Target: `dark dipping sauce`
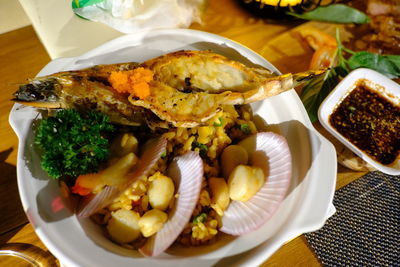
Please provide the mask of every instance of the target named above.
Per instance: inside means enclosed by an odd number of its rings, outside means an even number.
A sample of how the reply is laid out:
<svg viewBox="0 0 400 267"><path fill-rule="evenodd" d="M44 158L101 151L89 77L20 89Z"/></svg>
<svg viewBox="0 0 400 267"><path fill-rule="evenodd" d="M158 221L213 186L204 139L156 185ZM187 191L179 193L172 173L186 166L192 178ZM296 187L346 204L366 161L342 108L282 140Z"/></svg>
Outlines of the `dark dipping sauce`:
<svg viewBox="0 0 400 267"><path fill-rule="evenodd" d="M392 163L398 156L400 149L400 107L395 105L386 98L380 95L366 84L367 80L361 79L356 82L355 87L343 100L330 116L329 119L330 124L342 135L348 140L371 157L382 164L387 165Z"/></svg>

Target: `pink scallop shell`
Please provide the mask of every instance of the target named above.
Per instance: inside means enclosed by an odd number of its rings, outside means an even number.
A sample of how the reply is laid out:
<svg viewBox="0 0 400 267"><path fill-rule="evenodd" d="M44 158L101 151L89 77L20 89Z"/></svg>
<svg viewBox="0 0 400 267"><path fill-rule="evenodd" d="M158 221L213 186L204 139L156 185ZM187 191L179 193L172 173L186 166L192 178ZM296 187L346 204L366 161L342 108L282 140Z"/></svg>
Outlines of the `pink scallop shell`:
<svg viewBox="0 0 400 267"><path fill-rule="evenodd" d="M239 145L247 143L246 149L249 153L250 165L256 166L262 168L266 173L266 182L255 196L254 195L248 202L232 201L222 217L222 227L220 231L233 235L240 235L248 233L257 229L270 219L282 202L288 190L291 178L292 170L292 161L289 147L286 140L283 136L270 132L261 132L242 141Z"/></svg>
<svg viewBox="0 0 400 267"><path fill-rule="evenodd" d="M175 208L171 213L168 220L160 231L148 239L144 246L138 250L145 256L157 256L166 250L176 239L183 230L190 219L199 197L204 172L203 167L203 162L197 152L190 151L183 155L175 158L169 167L168 172L168 176L172 178L178 187L178 197L175 202Z"/></svg>
<svg viewBox="0 0 400 267"><path fill-rule="evenodd" d="M135 182L139 178L148 174L158 161L163 153L165 152L167 141L165 138L157 138L146 143L144 150L133 172L128 175L128 179L124 184L116 186L107 186L100 192L98 194L86 196L87 197L82 198L77 208L76 213L79 217L88 217L96 213L96 212L110 204L114 199L120 195Z"/></svg>

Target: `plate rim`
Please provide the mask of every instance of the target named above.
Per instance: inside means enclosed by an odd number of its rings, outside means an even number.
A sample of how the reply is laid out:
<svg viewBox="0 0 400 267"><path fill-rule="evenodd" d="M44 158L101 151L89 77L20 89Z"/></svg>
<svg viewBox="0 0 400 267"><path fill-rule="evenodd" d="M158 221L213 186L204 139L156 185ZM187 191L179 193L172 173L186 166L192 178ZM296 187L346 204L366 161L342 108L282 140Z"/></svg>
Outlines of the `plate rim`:
<svg viewBox="0 0 400 267"><path fill-rule="evenodd" d="M304 227L297 227L297 229L282 236L279 241L275 244L274 248L269 250L270 253L264 253L262 244L256 248L256 250L247 262L248 263L260 264L268 258L274 252L286 242L291 239L303 233L319 229L325 222L329 216L327 215L318 222L310 222ZM16 108L16 103L11 111L9 120L11 125L19 138L19 144L17 170L18 184L21 200L24 210L28 216L29 221L34 225L33 219L29 215L27 209L27 201L24 194L20 194L23 189L23 182L21 176L23 166L19 163L23 157L23 152L25 152L26 134L24 135L16 129L16 125L12 118L13 112ZM158 32L163 33L187 34L189 35L194 34L207 36L208 38L215 39L225 44L234 44L245 49L252 54L252 56L271 65L273 69L279 72L270 62L263 57L247 47L239 43L211 33L196 30L182 29L167 30L162 30L152 31L151 34L156 35ZM335 167L331 170L333 173L332 182L330 186L330 195L327 202L331 205L335 189L334 185L336 180L336 154L333 145L315 130L307 116L305 120L305 126L314 132L321 143L321 145L327 152L326 157L335 162ZM79 59L93 55L105 47L112 45L119 40L122 40L132 38L132 34L122 36L107 42L102 45L91 50L78 57L55 59L48 63L39 73L43 72L50 64L54 64L54 62L64 62L65 65L71 64L74 60ZM53 242L49 240L45 232L40 228L35 230L39 237L52 253L60 259L60 256L64 256ZM69 257L67 257L68 261L64 262L70 265L75 265L75 261L70 261ZM303 106L301 105L302 114L303 118L307 114Z"/></svg>

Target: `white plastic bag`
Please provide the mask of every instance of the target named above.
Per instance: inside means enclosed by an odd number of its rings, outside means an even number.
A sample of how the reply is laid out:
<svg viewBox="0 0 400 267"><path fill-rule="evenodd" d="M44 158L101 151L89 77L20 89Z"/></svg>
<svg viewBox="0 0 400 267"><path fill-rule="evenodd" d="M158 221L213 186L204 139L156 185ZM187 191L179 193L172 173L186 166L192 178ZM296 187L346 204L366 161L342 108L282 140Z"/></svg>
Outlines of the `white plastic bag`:
<svg viewBox="0 0 400 267"><path fill-rule="evenodd" d="M90 20L104 23L115 29L124 33L132 33L139 30L143 30L167 28L188 28L192 22L197 22L201 23L201 14L205 4L205 0L73 0L72 5L73 10L77 15Z"/></svg>

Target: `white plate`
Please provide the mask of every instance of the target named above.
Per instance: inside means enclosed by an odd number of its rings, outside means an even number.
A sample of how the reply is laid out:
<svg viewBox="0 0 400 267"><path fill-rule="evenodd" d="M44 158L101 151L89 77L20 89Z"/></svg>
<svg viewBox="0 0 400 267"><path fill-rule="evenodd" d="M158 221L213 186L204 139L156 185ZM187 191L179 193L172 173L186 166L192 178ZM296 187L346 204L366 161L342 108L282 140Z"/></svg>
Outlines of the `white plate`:
<svg viewBox="0 0 400 267"><path fill-rule="evenodd" d="M303 233L319 229L334 212L332 201L334 195L337 166L335 149L331 144L315 131L299 98L293 89L284 93L254 105L255 113L270 125L269 129L279 132L287 138L293 158L293 175L292 182L285 200L272 218L259 230L224 243L224 239L212 246L192 249L174 248L156 258L143 258L137 252L124 249L110 242L101 232L101 228L87 219L79 219L63 206L63 200L56 181L52 180L42 171L38 155L33 146L32 122L40 115L34 108L14 105L10 115L10 122L19 138L19 145L17 171L20 194L24 209L38 236L49 249L65 266L184 266L210 266L259 265L285 243ZM259 55L237 43L213 34L190 30L161 30L124 36L109 42L79 57L58 59L51 62L41 70L38 76L65 70L77 69L99 64L134 61L140 62L169 52L184 49L191 49L195 50L208 49L249 65L260 65L279 73L272 65Z"/></svg>
<svg viewBox="0 0 400 267"><path fill-rule="evenodd" d="M321 105L318 112L319 120L325 129L326 129L341 142L345 145L357 155L377 169L387 174L394 175L400 175L400 160L398 157L391 165L384 165L378 162L369 156L350 142L334 128L332 126L329 122L329 118L333 111L340 103L351 91L356 83L360 79L366 79L382 87L378 92L383 96L400 106L400 85L383 75L373 70L364 68L360 68L353 71L345 77L325 99Z"/></svg>

